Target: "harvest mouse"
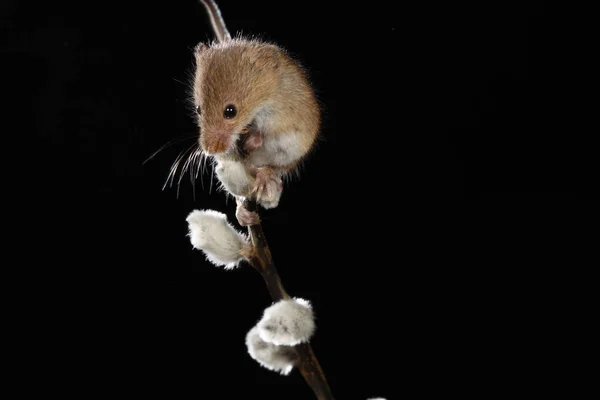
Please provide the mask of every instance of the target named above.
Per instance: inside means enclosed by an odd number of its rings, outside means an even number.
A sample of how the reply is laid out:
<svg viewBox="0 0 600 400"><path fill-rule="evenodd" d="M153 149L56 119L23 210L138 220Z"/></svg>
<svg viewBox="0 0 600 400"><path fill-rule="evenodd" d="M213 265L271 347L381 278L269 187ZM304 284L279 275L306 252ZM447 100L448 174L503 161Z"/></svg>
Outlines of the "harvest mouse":
<svg viewBox="0 0 600 400"><path fill-rule="evenodd" d="M258 214L247 210L242 206L242 200L246 197L254 196L259 204L266 209L277 207L283 188L283 178L290 176L314 147L318 138L321 120L319 104L305 71L300 64L289 56L285 50L276 45L255 39L231 38L217 5L213 0L201 0L207 11L217 40L210 44L199 43L195 49L195 72L193 86L193 98L198 116L197 120L200 130L199 142L204 153L213 157L217 165L215 171L224 188L237 199L236 217L241 225L246 226L259 223Z"/></svg>

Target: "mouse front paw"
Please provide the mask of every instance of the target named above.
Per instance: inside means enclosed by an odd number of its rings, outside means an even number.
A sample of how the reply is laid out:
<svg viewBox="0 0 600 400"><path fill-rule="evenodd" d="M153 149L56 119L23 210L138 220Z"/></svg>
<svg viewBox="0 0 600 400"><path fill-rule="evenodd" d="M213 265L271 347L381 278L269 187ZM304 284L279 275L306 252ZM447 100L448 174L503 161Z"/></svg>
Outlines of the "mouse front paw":
<svg viewBox="0 0 600 400"><path fill-rule="evenodd" d="M257 202L266 209L269 209L277 207L283 190L283 181L273 169L268 167L257 168L253 191L254 195L255 194Z"/></svg>
<svg viewBox="0 0 600 400"><path fill-rule="evenodd" d="M246 196L252 185L252 177L248 172L243 164L237 161L219 160L215 169L215 173L223 188L232 195L239 196Z"/></svg>

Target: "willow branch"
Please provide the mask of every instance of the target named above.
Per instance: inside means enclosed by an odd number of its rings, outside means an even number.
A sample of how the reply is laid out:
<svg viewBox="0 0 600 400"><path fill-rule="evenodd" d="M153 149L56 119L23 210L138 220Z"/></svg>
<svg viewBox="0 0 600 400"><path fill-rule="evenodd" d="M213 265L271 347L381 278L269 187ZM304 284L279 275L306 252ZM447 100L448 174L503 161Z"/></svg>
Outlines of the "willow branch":
<svg viewBox="0 0 600 400"><path fill-rule="evenodd" d="M249 231L254 251L252 256L249 260L249 264L259 272L265 281L268 290L272 298L275 302L285 299L291 299L285 290L273 261L271 253L262 228L260 224L250 226ZM298 362L297 367L307 383L311 388L315 394L318 400L335 400L329 387L322 369L309 343L302 343L294 347L298 356ZM244 206L248 211L257 211L257 205L255 199L245 199Z"/></svg>

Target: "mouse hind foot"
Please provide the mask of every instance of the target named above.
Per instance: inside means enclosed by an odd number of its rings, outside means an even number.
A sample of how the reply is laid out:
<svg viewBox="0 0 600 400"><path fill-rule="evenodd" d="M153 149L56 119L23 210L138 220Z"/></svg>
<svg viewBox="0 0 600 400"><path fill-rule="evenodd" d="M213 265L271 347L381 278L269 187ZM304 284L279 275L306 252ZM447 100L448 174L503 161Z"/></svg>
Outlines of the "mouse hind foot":
<svg viewBox="0 0 600 400"><path fill-rule="evenodd" d="M239 224L242 226L247 226L256 225L260 223L260 219L257 212L252 212L246 209L243 204L243 198L236 198L236 203L237 205L236 210L236 214L235 214Z"/></svg>

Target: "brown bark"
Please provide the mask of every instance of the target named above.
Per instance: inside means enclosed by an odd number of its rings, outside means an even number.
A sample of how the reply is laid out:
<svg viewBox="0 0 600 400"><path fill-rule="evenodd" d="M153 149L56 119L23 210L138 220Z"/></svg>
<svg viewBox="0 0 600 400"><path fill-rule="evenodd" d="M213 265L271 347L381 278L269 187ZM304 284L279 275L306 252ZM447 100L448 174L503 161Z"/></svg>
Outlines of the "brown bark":
<svg viewBox="0 0 600 400"><path fill-rule="evenodd" d="M290 299L282 284L281 280L273 262L271 254L261 224L249 226L249 230L254 250L253 256L249 260L250 265L256 269L263 277L273 301L278 301L284 299ZM298 362L296 366L304 378L315 394L318 400L335 400L329 387L322 369L309 343L303 343L298 345L294 346L298 356ZM257 205L255 201L251 199L244 200L244 207L250 211L257 211Z"/></svg>

